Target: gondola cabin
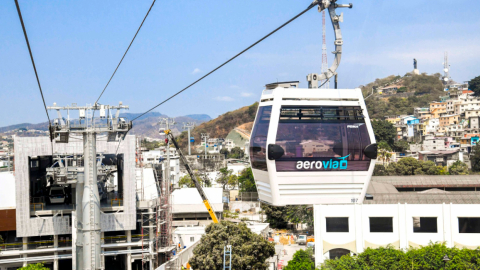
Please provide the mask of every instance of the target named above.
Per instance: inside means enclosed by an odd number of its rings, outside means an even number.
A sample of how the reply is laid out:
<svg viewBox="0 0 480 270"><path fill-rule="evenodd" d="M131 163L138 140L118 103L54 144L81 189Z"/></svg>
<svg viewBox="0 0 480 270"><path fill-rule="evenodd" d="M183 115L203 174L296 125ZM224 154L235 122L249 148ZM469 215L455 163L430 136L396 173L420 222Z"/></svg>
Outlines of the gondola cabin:
<svg viewBox="0 0 480 270"><path fill-rule="evenodd" d="M277 206L315 204L341 204L362 203L374 168L377 152L374 135L361 90L357 89L297 89L298 82L268 84L262 94L250 139L250 159L260 201Z"/></svg>

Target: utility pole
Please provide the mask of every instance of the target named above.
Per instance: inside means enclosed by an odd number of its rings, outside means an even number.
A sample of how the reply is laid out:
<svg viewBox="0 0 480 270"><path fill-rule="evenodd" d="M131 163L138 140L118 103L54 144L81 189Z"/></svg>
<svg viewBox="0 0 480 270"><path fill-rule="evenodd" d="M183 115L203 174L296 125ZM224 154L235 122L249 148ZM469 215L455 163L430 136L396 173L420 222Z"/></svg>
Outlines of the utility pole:
<svg viewBox="0 0 480 270"><path fill-rule="evenodd" d="M209 133L202 133L201 136L202 140L204 140L205 148L204 163L203 161L204 165L204 172L206 173L205 161L207 157L207 141L209 137Z"/></svg>
<svg viewBox="0 0 480 270"><path fill-rule="evenodd" d="M84 162L83 173L81 172L77 175L76 184L76 224L73 225L76 229L77 243L73 243L76 247L78 259L74 269L96 270L102 268L100 259L101 247L100 235L101 231L100 210L100 201L97 183L97 166L96 135L100 133L108 133L108 141L115 141L124 139L125 135L132 127L131 122L119 117L120 110L129 108L120 102L118 106L101 105L97 104L82 107L75 105L62 107L55 104L47 109L50 110L56 110L58 115L49 126L51 140L57 143L68 143L70 133L82 134L83 138ZM65 110L68 112L75 110L79 110L79 121L72 124L68 115L67 119L62 118L60 110ZM99 110L99 119L106 119L106 123L102 122L96 123L94 120L93 112ZM110 114L110 110L116 110L115 117Z"/></svg>
<svg viewBox="0 0 480 270"><path fill-rule="evenodd" d="M177 123L172 119L166 118L164 118L160 120L160 126L163 131L162 130L160 131L161 135L165 134L166 138L166 141L165 139L166 145L166 153L167 157L166 162L167 163L165 167L166 183L168 183L167 188L170 188L170 181L171 177L170 166L171 166L170 161L170 141L164 132L166 130L170 130L170 126L171 126Z"/></svg>
<svg viewBox="0 0 480 270"><path fill-rule="evenodd" d="M191 122L189 123L184 123L183 129L187 129L188 131L188 155L191 155L191 132L189 131L195 127L195 123Z"/></svg>

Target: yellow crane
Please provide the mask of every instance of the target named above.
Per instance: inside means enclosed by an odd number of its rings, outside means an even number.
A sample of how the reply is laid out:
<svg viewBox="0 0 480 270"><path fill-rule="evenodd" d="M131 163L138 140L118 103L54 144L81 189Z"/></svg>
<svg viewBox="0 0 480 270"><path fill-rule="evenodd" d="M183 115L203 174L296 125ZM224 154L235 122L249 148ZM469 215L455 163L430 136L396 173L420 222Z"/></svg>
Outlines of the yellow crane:
<svg viewBox="0 0 480 270"><path fill-rule="evenodd" d="M183 163L185 167L200 195L202 199L204 204L208 211L214 223L218 223L218 219L202 187L193 172L188 164L187 160L184 156L173 136L173 135L170 130L166 130L164 131L167 137L167 139L173 143L178 152L180 159Z"/></svg>

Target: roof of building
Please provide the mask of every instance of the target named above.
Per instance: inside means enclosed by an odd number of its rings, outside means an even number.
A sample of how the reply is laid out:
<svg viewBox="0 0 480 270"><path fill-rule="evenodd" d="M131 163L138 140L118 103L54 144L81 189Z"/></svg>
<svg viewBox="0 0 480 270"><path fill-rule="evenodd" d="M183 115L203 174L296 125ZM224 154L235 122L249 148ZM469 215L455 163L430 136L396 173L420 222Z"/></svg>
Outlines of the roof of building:
<svg viewBox="0 0 480 270"><path fill-rule="evenodd" d="M12 172L0 172L0 210L11 209L16 209L16 195L15 182L15 178Z"/></svg>
<svg viewBox="0 0 480 270"><path fill-rule="evenodd" d="M460 151L457 149L455 150L435 150L427 151L419 151L419 153L426 155L444 155L453 154Z"/></svg>
<svg viewBox="0 0 480 270"><path fill-rule="evenodd" d="M200 195L196 188L183 188L177 189L172 193L173 213L199 213L208 212L204 205ZM223 212L223 204L222 200L223 190L222 188L203 188L206 195L215 212Z"/></svg>
<svg viewBox="0 0 480 270"><path fill-rule="evenodd" d="M480 193L474 192L454 192L447 194L429 193L407 192L403 192L395 194L373 194L373 200L364 200L363 204L395 204L399 203L418 204L440 204L444 203L461 204L480 204Z"/></svg>
<svg viewBox="0 0 480 270"><path fill-rule="evenodd" d="M371 183L379 184L380 183L393 185L393 186L398 188L413 187L429 187L433 188L444 187L480 187L480 177L477 175L416 175L412 176L376 176L372 177ZM375 192L378 193L385 193L383 192Z"/></svg>

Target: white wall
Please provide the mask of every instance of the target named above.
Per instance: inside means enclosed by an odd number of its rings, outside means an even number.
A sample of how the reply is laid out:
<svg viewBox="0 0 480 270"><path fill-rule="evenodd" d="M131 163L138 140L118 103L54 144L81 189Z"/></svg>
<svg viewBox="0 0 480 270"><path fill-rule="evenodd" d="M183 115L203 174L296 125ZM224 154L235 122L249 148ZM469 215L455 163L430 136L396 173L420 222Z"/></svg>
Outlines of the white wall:
<svg viewBox="0 0 480 270"><path fill-rule="evenodd" d="M316 246L315 250L316 264L318 265L328 258L328 251L334 248L344 248L356 253L362 252L368 247L385 246L389 244L402 249L427 245L431 242L446 242L447 246L451 247L455 246L460 247L475 248L480 245L480 233L459 233L458 217L480 217L480 205L475 204L377 204L375 205L314 205L315 235ZM437 217L437 233L413 233L413 217ZM393 233L370 233L369 217L392 217L393 223ZM326 217L349 217L349 232L339 233L326 232Z"/></svg>

